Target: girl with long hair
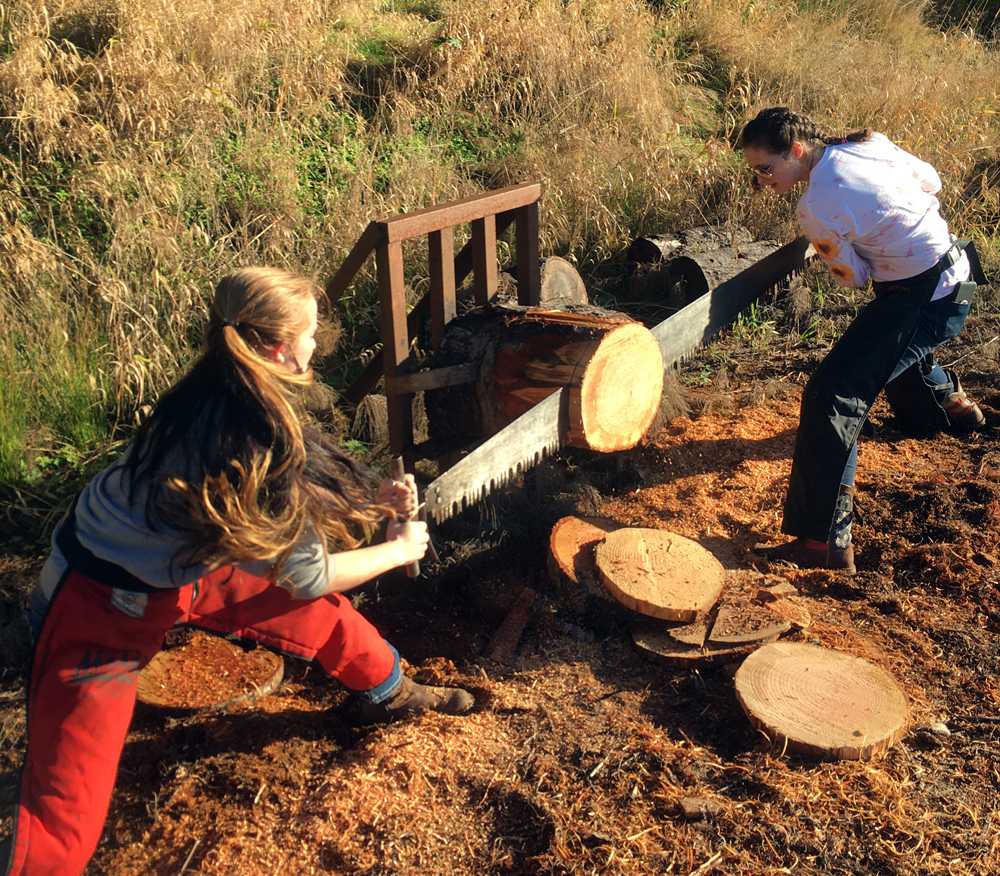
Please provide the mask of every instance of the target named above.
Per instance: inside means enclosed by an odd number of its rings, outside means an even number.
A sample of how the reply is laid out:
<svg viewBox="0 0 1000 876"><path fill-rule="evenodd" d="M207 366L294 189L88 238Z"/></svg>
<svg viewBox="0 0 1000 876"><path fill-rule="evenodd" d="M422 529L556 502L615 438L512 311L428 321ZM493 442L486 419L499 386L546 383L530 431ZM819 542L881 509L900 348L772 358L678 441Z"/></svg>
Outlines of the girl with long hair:
<svg viewBox="0 0 1000 876"><path fill-rule="evenodd" d="M852 526L858 436L871 405L883 389L900 425L914 434L929 434L941 429L965 433L985 424L980 408L963 392L957 374L935 362L934 348L959 334L968 315L976 284L985 282L973 244L954 239L939 211L940 178L932 166L893 144L886 136L864 129L839 138L825 135L811 120L782 106L763 110L745 126L737 143L754 174L755 188L769 188L782 195L805 183L797 208L797 221L838 284L863 288L871 280L876 298L864 307L820 365L804 390L782 528L794 541L756 550L764 560L855 571Z"/></svg>
<svg viewBox="0 0 1000 876"><path fill-rule="evenodd" d="M426 523L396 523L417 505L412 478L375 487L368 475L325 434L302 418L296 390L311 381L319 289L309 280L276 268L244 268L223 279L216 289L203 353L190 370L162 397L123 457L89 482L57 530L29 610L36 639L28 696L27 744L7 875L80 874L95 850L108 809L117 766L134 707L137 674L162 646L166 632L177 623L240 637L309 661L354 693L350 714L364 723L387 720L429 709L452 714L467 712L474 703L467 691L419 685L402 674L398 654L341 594L389 570L420 560L428 545ZM386 541L360 546L387 517Z"/></svg>

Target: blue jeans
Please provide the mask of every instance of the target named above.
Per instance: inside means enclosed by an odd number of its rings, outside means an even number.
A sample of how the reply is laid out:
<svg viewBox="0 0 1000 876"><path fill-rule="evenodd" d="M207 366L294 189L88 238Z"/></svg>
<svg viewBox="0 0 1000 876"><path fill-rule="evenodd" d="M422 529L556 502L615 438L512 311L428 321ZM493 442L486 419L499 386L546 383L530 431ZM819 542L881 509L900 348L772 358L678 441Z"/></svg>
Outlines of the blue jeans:
<svg viewBox="0 0 1000 876"><path fill-rule="evenodd" d="M803 392L799 426L781 529L790 535L824 541L834 538L835 519L843 516L838 507L842 484L853 484L857 457L856 440L872 403L889 382L913 368L919 369L925 384L940 392L939 403L953 390L950 380L931 355L936 346L959 333L969 312L969 304L959 304L955 296L930 302L940 272L932 269L917 277L876 287L876 298L864 307L820 365ZM840 546L849 532L834 540Z"/></svg>
<svg viewBox="0 0 1000 876"><path fill-rule="evenodd" d="M915 334L893 371L889 382L894 381L911 368L916 369L920 377L942 407L948 396L956 390L953 380L934 358L933 351L944 342L959 335L968 316L971 306L969 302L957 303L952 296L927 303L921 310ZM849 486L854 484L857 466L858 451L856 440L851 448L841 479L841 484Z"/></svg>

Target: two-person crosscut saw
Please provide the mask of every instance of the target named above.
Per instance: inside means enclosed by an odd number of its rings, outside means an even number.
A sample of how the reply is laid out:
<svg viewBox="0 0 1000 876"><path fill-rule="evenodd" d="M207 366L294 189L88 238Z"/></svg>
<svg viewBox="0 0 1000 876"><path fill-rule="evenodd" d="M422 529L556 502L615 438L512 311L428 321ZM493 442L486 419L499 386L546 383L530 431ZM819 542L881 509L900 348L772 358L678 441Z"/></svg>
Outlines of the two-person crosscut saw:
<svg viewBox="0 0 1000 876"><path fill-rule="evenodd" d="M554 392L494 435L442 474L429 485L425 493L426 511L437 523L446 520L535 465L562 446L568 423L568 391L565 387ZM802 270L813 251L806 238L798 238L740 272L655 326L651 331L659 344L665 370L683 360L732 323L747 306L766 292Z"/></svg>

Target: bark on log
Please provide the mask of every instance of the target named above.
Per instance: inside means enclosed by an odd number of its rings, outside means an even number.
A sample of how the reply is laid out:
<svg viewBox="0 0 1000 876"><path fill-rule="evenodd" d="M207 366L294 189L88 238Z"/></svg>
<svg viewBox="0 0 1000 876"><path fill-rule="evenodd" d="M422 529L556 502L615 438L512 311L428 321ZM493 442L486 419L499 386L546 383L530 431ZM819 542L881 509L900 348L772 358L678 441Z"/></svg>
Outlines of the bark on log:
<svg viewBox="0 0 1000 876"><path fill-rule="evenodd" d="M626 253L633 265L633 271L629 281L629 313L634 312L647 322L658 321L667 315L666 311L682 308L778 248L778 243L771 241L752 241L749 232L741 228L733 229L705 226L680 232L676 237L642 237L632 241Z"/></svg>
<svg viewBox="0 0 1000 876"><path fill-rule="evenodd" d="M759 648L742 664L735 677L737 699L753 725L763 732L777 749L794 751L816 757L866 761L883 753L904 735L908 719L908 707L905 695L888 672L861 658L809 644L789 642L778 642Z"/></svg>
<svg viewBox="0 0 1000 876"><path fill-rule="evenodd" d="M644 436L656 414L662 392L663 368L659 347L649 331L625 315L587 306L561 310L504 306L484 308L464 314L448 324L440 352L429 363L435 368L475 362L477 377L473 383L428 391L425 399L433 441L456 442L491 436L563 385L569 387L567 442L575 446L606 452L632 448Z"/></svg>

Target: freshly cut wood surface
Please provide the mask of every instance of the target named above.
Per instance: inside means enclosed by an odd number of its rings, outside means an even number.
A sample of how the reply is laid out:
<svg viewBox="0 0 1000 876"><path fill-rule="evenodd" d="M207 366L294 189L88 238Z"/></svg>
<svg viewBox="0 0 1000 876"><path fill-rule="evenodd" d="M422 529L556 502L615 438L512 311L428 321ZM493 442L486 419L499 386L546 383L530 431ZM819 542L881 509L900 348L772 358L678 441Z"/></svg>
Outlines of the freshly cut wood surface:
<svg viewBox="0 0 1000 876"><path fill-rule="evenodd" d="M581 366L570 385L568 442L573 445L603 452L625 450L635 446L648 430L656 415L663 392L664 370L659 346L652 334L642 324L630 323L619 327L605 334L589 355L580 359Z"/></svg>
<svg viewBox="0 0 1000 876"><path fill-rule="evenodd" d="M188 641L177 647L160 651L139 674L137 685L138 700L150 706L180 712L223 708L252 700L276 690L283 678L284 663L282 656L262 648L246 651L234 643L220 637L201 632L194 632Z"/></svg>
<svg viewBox="0 0 1000 876"><path fill-rule="evenodd" d="M608 533L620 528L620 524L606 518L566 516L558 520L551 531L549 545L550 566L555 573L563 575L575 584L588 584L596 581L596 568L594 562L594 548Z"/></svg>
<svg viewBox="0 0 1000 876"><path fill-rule="evenodd" d="M752 723L778 747L817 757L853 760L866 760L882 754L902 736L906 728L909 711L905 695L889 673L862 658L804 643L776 642L757 649L740 667L735 676L737 698Z"/></svg>
<svg viewBox="0 0 1000 876"><path fill-rule="evenodd" d="M595 560L601 582L613 597L628 608L651 617L690 623L715 603L723 589L724 573L722 565L710 552L696 542L665 530L638 528L625 528L611 533L596 547Z"/></svg>

